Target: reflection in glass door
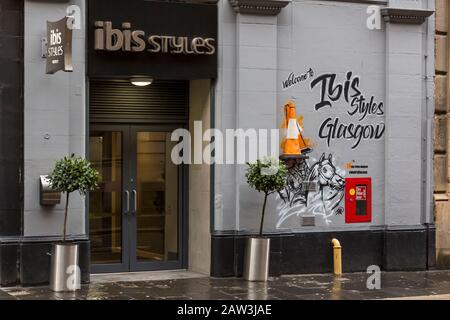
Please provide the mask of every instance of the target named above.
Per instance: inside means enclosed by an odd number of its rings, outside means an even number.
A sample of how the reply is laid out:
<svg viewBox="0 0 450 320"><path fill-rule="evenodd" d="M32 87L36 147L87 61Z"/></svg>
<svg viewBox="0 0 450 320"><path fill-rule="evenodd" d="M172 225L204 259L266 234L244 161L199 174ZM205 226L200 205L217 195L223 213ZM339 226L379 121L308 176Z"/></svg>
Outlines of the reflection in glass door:
<svg viewBox="0 0 450 320"><path fill-rule="evenodd" d="M116 132L91 132L90 139L89 158L95 168L99 171L101 178L98 190L91 192L89 198L90 220L91 260L93 264L118 264L122 263L122 169L123 165L122 150L122 132L118 131Z"/></svg>
<svg viewBox="0 0 450 320"><path fill-rule="evenodd" d="M91 262L94 272L114 272L171 269L177 269L183 267L181 227L180 213L183 207L180 189L183 179L183 169L171 162L171 151L176 142L171 142L169 130L164 131L160 129L153 131L148 127L128 126L92 126L90 135L89 158L101 175L100 189L90 193L89 200L89 222L91 246Z"/></svg>
<svg viewBox="0 0 450 320"><path fill-rule="evenodd" d="M178 172L177 168L170 159L171 151L170 134L163 132L136 132L137 145L136 160L136 193L137 199L136 222L136 260L140 262L161 261L178 261Z"/></svg>

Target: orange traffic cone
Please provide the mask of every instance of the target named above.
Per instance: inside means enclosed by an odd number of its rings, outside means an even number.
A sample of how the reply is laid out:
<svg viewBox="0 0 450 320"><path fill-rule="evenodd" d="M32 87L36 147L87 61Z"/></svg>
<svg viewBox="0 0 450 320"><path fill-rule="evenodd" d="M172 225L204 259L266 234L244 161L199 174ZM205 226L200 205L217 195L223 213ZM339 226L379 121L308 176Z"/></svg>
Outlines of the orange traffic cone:
<svg viewBox="0 0 450 320"><path fill-rule="evenodd" d="M303 130L299 124L296 115L296 106L293 101L289 101L285 106L285 118L284 122L283 127L287 128L286 138L283 145L283 155L301 155L303 150L308 149L308 144L303 138L302 134Z"/></svg>

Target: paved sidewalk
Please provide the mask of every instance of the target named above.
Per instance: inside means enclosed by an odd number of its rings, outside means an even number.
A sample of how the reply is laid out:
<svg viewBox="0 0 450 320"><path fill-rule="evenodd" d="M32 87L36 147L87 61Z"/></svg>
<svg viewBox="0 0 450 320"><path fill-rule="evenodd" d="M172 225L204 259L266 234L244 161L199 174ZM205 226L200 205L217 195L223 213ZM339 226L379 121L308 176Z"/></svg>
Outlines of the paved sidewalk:
<svg viewBox="0 0 450 320"><path fill-rule="evenodd" d="M97 278L89 285L82 286L82 290L74 294L68 293L57 294L52 292L46 287L24 288L11 288L0 290L0 299L39 300L71 299L92 300L117 300L154 299L237 300L253 299L294 300L298 299L307 300L392 299L450 299L450 271L434 271L436 272L383 273L381 277L381 290L368 290L366 284L368 275L361 273L344 275L340 278L336 278L332 275L313 275L285 276L277 278L272 278L266 283L250 283L240 279L232 278L220 279L205 277L196 277L195 274L188 276L177 275L174 280L145 280L145 274L137 275L133 278L129 275L105 276L104 280ZM148 273L148 279L152 279L152 275Z"/></svg>

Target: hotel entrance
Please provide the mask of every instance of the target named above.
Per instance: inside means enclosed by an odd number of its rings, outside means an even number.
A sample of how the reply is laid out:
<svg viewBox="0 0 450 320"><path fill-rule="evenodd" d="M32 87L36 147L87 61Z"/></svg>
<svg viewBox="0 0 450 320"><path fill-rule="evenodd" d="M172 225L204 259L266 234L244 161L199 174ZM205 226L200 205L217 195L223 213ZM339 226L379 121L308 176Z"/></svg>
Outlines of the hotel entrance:
<svg viewBox="0 0 450 320"><path fill-rule="evenodd" d="M90 246L90 268L92 273L188 269L210 274L212 181L209 165L174 164L171 158L173 146L179 142L171 142L171 133L180 127L193 134L195 121L202 121L204 130L211 128L213 92L218 70L218 15L216 3L188 3L136 0L124 1L95 0L88 1L87 52L87 88L88 98L87 119L87 156L101 174L100 188L89 195L86 213Z"/></svg>
<svg viewBox="0 0 450 320"><path fill-rule="evenodd" d="M170 153L177 142L171 142L171 133L178 128L183 127L183 119L187 114L187 82L160 82L148 87L138 87L125 80L92 80L91 84L90 97L90 110L89 159L100 173L101 179L98 190L89 194L89 231L91 243L91 258L92 272L114 272L179 269L184 267L183 251L186 245L183 241L184 212L185 190L183 186L186 178L183 166L174 165Z"/></svg>

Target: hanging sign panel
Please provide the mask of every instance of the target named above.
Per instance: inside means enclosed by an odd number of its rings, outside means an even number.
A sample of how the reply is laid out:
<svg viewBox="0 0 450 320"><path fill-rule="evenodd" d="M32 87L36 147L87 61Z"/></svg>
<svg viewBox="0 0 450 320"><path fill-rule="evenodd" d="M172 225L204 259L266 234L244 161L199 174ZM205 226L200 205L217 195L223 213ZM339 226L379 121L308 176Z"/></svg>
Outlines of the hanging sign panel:
<svg viewBox="0 0 450 320"><path fill-rule="evenodd" d="M69 72L73 72L72 53L72 29L68 28L68 21L69 17L67 17L55 22L47 21L47 39L46 62L46 74L53 74L59 71Z"/></svg>

